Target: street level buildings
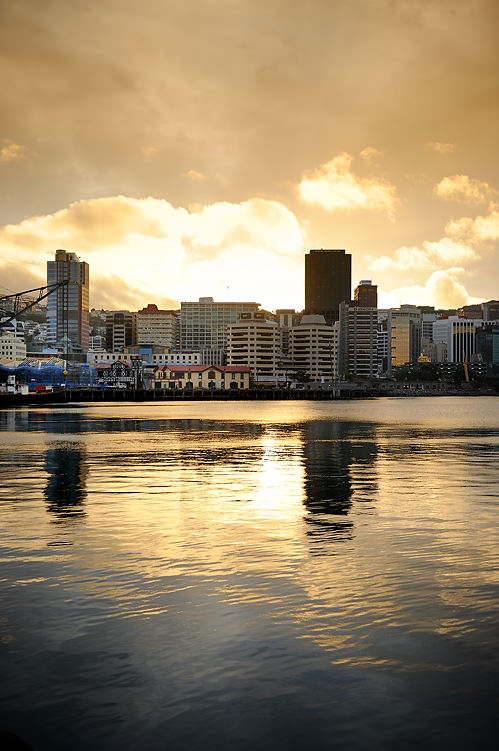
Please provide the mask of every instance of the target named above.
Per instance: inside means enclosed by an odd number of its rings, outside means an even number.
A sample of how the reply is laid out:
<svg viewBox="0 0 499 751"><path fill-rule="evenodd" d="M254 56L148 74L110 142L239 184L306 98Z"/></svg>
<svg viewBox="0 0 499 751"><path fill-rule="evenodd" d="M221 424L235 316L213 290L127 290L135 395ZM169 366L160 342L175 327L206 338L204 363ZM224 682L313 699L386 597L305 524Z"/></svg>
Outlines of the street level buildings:
<svg viewBox="0 0 499 751"><path fill-rule="evenodd" d="M326 323L331 324L339 320L339 308L340 302L351 300L351 255L346 253L344 249L312 249L305 257L305 313L310 314L319 314L324 316Z"/></svg>
<svg viewBox="0 0 499 751"><path fill-rule="evenodd" d="M76 254L59 248L55 253L55 260L47 262L47 284L51 285L59 282L67 282L50 294L47 299L47 319L48 323L47 342L53 345L65 341L65 348L70 347L75 352L84 352L88 350L89 340L89 268L88 263L81 261Z"/></svg>

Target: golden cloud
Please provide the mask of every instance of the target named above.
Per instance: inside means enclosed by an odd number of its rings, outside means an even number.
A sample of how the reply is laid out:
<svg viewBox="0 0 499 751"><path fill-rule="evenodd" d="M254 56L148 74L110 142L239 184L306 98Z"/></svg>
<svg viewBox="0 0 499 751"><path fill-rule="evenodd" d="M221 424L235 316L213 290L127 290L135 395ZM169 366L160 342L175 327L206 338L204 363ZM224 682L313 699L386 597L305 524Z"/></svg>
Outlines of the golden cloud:
<svg viewBox="0 0 499 751"><path fill-rule="evenodd" d="M465 238L470 242L485 242L495 240L499 238L499 211L492 204L490 213L485 216L479 216L475 218L465 217L455 220L451 220L446 227L446 232L453 237Z"/></svg>
<svg viewBox="0 0 499 751"><path fill-rule="evenodd" d="M386 181L378 178L361 178L351 172L352 156L345 152L340 154L302 179L298 186L298 192L302 201L309 204L316 204L329 211L358 209L379 210L385 211L392 217L396 199L396 187Z"/></svg>
<svg viewBox="0 0 499 751"><path fill-rule="evenodd" d="M77 202L53 214L28 218L16 225L7 225L0 229L0 251L5 262L40 269L40 274L45 276L45 262L56 248L64 247L75 252L90 264L91 298L93 307L106 307L111 299L116 307L143 305L150 301L163 300L175 301L192 298L194 289L198 296L211 295L220 299L244 299L258 297L266 304L292 305L292 301L302 297L300 277L304 247L304 235L295 215L280 203L259 198L253 198L238 204L218 203L192 209L176 208L164 200L150 198L136 199L122 196ZM281 301L276 297L275 281L278 277L284 291Z"/></svg>
<svg viewBox="0 0 499 751"><path fill-rule="evenodd" d="M192 169L190 169L190 170L183 174L182 176L190 180L195 181L201 181L205 179L206 179L206 175L196 170Z"/></svg>
<svg viewBox="0 0 499 751"><path fill-rule="evenodd" d="M435 186L434 191L435 195L445 200L453 200L462 202L477 203L482 203L490 200L497 195L497 191L486 182L473 179L466 175L456 175L444 178Z"/></svg>
<svg viewBox="0 0 499 751"><path fill-rule="evenodd" d="M462 283L456 278L465 271L461 268L449 268L444 270L440 270L433 272L424 284L400 287L395 289L388 293L380 292L380 307L397 307L402 303L421 305L432 305L438 308L457 308L467 304L472 304L481 300L471 297Z"/></svg>
<svg viewBox="0 0 499 751"><path fill-rule="evenodd" d="M374 161L382 155L381 151L373 147L365 147L359 154L360 157L368 163Z"/></svg>
<svg viewBox="0 0 499 751"><path fill-rule="evenodd" d="M457 147L457 145L453 143L437 142L433 141L431 142L427 142L425 145L427 149L443 155L451 153L455 151Z"/></svg>
<svg viewBox="0 0 499 751"><path fill-rule="evenodd" d="M460 243L448 237L444 237L437 241L424 241L421 247L402 247L396 250L392 257L382 256L373 261L370 265L370 269L375 272L383 272L391 269L396 270L433 268L450 263L461 263L472 260L477 260L478 256L471 246Z"/></svg>
<svg viewBox="0 0 499 751"><path fill-rule="evenodd" d="M0 162L8 162L24 158L26 155L27 151L26 147L16 143L9 139L3 139L2 144L3 144L0 150Z"/></svg>

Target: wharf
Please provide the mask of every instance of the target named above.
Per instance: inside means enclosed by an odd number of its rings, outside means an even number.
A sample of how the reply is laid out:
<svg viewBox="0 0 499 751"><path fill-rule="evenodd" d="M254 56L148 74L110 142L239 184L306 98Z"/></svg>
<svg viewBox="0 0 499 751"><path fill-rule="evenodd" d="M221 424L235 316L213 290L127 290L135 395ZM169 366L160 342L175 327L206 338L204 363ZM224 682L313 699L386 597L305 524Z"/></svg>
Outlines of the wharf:
<svg viewBox="0 0 499 751"><path fill-rule="evenodd" d="M384 396L401 397L457 395L493 395L490 390L463 388L438 385L387 383L382 386L368 384L342 383L332 388L310 389L256 388L245 390L220 390L194 389L176 390L162 389L148 390L144 389L94 388L78 388L23 394L0 393L0 408L11 407L56 405L80 403L125 402L221 401L265 401L269 400L286 401L306 400L323 401L357 399L368 399Z"/></svg>
<svg viewBox="0 0 499 751"><path fill-rule="evenodd" d="M29 405L39 406L89 402L162 402L185 401L227 401L294 400L322 400L368 398L380 394L374 390L360 387L355 389L322 389L318 390L298 389L275 389L221 390L192 389L178 390L157 389L153 390L137 389L102 389L84 388L64 389L56 391L21 394L0 394L0 407L13 407Z"/></svg>

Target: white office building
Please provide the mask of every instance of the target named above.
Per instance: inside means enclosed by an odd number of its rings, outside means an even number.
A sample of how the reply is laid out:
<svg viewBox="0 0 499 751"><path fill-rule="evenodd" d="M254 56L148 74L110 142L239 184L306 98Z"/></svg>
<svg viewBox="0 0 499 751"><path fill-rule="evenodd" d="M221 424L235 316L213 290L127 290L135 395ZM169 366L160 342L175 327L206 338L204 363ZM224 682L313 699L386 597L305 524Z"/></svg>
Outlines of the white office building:
<svg viewBox="0 0 499 751"><path fill-rule="evenodd" d="M445 343L447 347L447 361L459 363L464 362L472 362L472 357L476 351L476 335L477 329L483 325L483 319L471 319L461 318L457 316L449 316L449 317L437 319L433 324L433 343Z"/></svg>
<svg viewBox="0 0 499 751"><path fill-rule="evenodd" d="M254 302L215 302L212 297L201 297L198 302L181 302L181 350L204 350L208 349L221 350L226 350L227 340L227 326L238 321L242 314L258 312L259 304Z"/></svg>

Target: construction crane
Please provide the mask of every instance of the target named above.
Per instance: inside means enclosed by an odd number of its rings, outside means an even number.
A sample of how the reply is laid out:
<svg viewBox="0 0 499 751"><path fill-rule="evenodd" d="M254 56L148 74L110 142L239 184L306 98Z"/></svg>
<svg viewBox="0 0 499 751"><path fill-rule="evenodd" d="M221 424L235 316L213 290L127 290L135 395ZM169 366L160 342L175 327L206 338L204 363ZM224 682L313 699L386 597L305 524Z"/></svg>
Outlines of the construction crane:
<svg viewBox="0 0 499 751"><path fill-rule="evenodd" d="M68 284L68 280L64 280L59 282L8 295L0 296L0 316L7 316L0 323L0 328L4 327L14 319L18 318L21 314L37 303L44 299L59 288ZM8 310L3 307L3 302L7 300L13 300L13 306ZM31 298L27 301L23 298L30 293L37 293L34 298Z"/></svg>

